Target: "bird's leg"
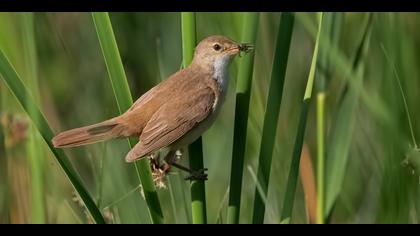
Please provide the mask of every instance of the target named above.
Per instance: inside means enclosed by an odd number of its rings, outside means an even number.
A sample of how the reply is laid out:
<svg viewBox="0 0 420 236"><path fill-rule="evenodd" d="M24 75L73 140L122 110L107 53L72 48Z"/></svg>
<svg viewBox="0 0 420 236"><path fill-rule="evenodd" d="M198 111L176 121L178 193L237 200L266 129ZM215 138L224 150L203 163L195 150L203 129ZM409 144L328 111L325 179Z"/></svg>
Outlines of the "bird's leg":
<svg viewBox="0 0 420 236"><path fill-rule="evenodd" d="M180 158L183 154L179 150L175 151L169 151L167 155L166 155L162 164L160 164L159 158L159 154L153 154L150 156L151 162L151 166L155 183L160 187L164 178L166 174L170 172L172 166L173 166L181 170L189 173L190 175L185 178L185 180L207 180L207 175L205 172L208 168L197 170L193 170L180 164L176 163Z"/></svg>
<svg viewBox="0 0 420 236"><path fill-rule="evenodd" d="M190 175L185 178L185 180L200 180L204 181L207 180L207 174L204 172L207 171L207 168L202 169L198 170L192 170L189 168L184 166L177 163L176 162L182 154L183 153L178 152L179 150L177 152L171 151L166 155L165 160L166 164L170 167L173 166L179 169L189 173Z"/></svg>
<svg viewBox="0 0 420 236"><path fill-rule="evenodd" d="M184 178L186 180L191 180L189 181L195 180L199 180L203 181L208 180L208 176L207 173L204 173L208 170L207 168L196 170L192 170L184 166L180 165L176 163L173 163L172 165L177 168L184 171L188 172L190 175Z"/></svg>
<svg viewBox="0 0 420 236"><path fill-rule="evenodd" d="M160 169L165 173L168 173L171 169L172 163L175 162L174 158L176 158L176 152L174 151L169 151L167 155L165 156L164 161L162 165L160 165Z"/></svg>
<svg viewBox="0 0 420 236"><path fill-rule="evenodd" d="M159 168L160 166L160 161L160 157L159 153L152 153L149 157L152 170L152 171Z"/></svg>

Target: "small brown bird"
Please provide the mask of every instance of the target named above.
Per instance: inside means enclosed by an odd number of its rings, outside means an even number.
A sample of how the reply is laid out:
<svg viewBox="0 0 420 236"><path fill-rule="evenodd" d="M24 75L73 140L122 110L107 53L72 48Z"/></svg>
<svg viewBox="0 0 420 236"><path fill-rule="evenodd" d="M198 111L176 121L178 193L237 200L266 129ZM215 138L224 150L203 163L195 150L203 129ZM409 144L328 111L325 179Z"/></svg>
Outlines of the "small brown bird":
<svg viewBox="0 0 420 236"><path fill-rule="evenodd" d="M172 165L187 171L199 177L197 173L175 163L175 154L177 150L191 143L201 136L213 123L224 101L228 84L228 67L233 57L242 51L247 52L252 49L252 45L246 44L239 44L224 36L210 36L201 41L196 48L192 63L186 68L177 72L151 89L139 98L128 111L119 116L100 123L63 132L54 137L52 141L54 146L59 148L80 146L114 138L139 137L139 141L129 152L125 158L127 162L132 162L151 154L163 148L169 148L169 152L165 158L167 165L166 170Z"/></svg>

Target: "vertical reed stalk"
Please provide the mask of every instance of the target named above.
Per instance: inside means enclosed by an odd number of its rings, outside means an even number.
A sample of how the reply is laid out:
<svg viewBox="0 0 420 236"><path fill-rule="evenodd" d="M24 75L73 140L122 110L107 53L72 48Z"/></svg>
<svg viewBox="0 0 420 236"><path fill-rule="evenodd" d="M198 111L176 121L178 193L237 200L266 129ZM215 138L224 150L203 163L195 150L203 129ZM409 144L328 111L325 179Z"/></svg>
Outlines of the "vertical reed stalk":
<svg viewBox="0 0 420 236"><path fill-rule="evenodd" d="M187 67L191 62L193 58L194 50L196 43L196 22L195 13L191 12L182 12L181 15L182 39L183 61L183 68ZM207 223L206 201L205 194L205 185L204 181L198 180L192 180L191 183L191 198L192 216L192 220L194 224L203 224ZM188 149L190 166L191 170L197 170L204 169L202 146L202 139L201 137L191 144Z"/></svg>
<svg viewBox="0 0 420 236"><path fill-rule="evenodd" d="M369 13L365 20L365 26L363 34L352 63L351 69L355 75L353 79L347 81L346 88L341 97L340 105L337 112L334 117L329 142L329 147L326 151L326 182L324 212L324 217L328 218L335 202L341 189L344 178L346 168L353 130L356 120L355 111L357 107L359 98L362 94L363 76L364 59L366 55L369 46L371 26L373 17L372 13Z"/></svg>
<svg viewBox="0 0 420 236"><path fill-rule="evenodd" d="M295 195L298 179L299 170L299 166L303 143L305 133L307 116L311 99L313 87L318 56L319 40L321 34L323 13L317 13L318 25L318 29L310 71L304 95L297 133L295 141L294 149L291 164L284 201L282 215L282 222L289 223L291 222L292 213L294 202Z"/></svg>
<svg viewBox="0 0 420 236"><path fill-rule="evenodd" d="M244 165L245 151L247 136L247 126L251 88L253 72L254 53L239 60L239 64L237 80L236 95L235 120L234 127L234 135L232 157L231 169L230 190L227 222L231 224L235 224L239 223L240 206L242 185L242 181ZM241 42L255 44L257 35L259 17L259 13L243 13L243 25Z"/></svg>
<svg viewBox="0 0 420 236"><path fill-rule="evenodd" d="M92 13L93 20L100 44L114 93L120 113L122 113L129 109L133 103L132 98L117 45L108 13L103 12L99 13ZM137 174L142 185L142 189L148 206L150 217L153 223L163 223L164 219L159 200L152 177L149 160L146 158L143 159L135 163ZM135 145L135 139L129 139L129 144L130 148Z"/></svg>
<svg viewBox="0 0 420 236"><path fill-rule="evenodd" d="M7 58L2 50L0 50L0 74L7 86L14 95L25 111L27 113L45 141L59 164L82 200L93 219L97 223L105 223L103 216L90 195L83 185L79 177L63 151L59 149L55 149L51 141L53 137L53 133L45 118L24 84Z"/></svg>
<svg viewBox="0 0 420 236"><path fill-rule="evenodd" d="M326 88L327 80L331 80L332 72L331 60L326 50L321 47L319 54L319 65L320 73L318 73L316 82L318 86L316 111L317 133L317 210L316 223L321 224L325 223L324 213L325 195L325 125L326 119L325 110ZM338 47L338 43L340 35L343 13L325 13L323 24L323 32L321 36L321 42L329 40L331 44Z"/></svg>
<svg viewBox="0 0 420 236"><path fill-rule="evenodd" d="M265 113L260 150L257 176L258 180L262 187L263 195L267 195L272 158L279 114L282 96L288 58L294 23L294 13L282 13L277 38L276 50L273 64L267 104ZM265 206L266 206L260 194L256 188L255 195L253 217L253 223L258 223L260 224L264 222Z"/></svg>
<svg viewBox="0 0 420 236"><path fill-rule="evenodd" d="M44 156L42 144L37 138L37 134L36 127L31 124L29 130L28 136L27 151L29 158L31 177L30 182L31 180L31 222L40 224L45 222L44 196L43 177L43 161L42 157ZM22 13L21 16L23 47L23 52L25 60L26 75L26 79L29 89L33 95L36 103L40 104L37 73L37 59L34 26L34 13ZM39 118L30 108L29 112L33 114L34 119L38 120Z"/></svg>

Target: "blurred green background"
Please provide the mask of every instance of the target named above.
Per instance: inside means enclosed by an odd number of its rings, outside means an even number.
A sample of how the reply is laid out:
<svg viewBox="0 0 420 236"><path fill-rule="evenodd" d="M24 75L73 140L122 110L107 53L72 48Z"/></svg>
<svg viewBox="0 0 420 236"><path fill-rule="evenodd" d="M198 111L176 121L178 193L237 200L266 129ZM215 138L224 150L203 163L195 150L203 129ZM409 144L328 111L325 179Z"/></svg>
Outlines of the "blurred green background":
<svg viewBox="0 0 420 236"><path fill-rule="evenodd" d="M342 68L351 67L364 31L368 13L341 13L338 49L339 54L331 59L331 72L326 79L326 176L327 190L339 193L328 218L329 223L420 223L420 155L413 142L396 73L400 79L412 122L414 137L420 135L420 110L418 106L420 95L419 65L420 59L420 13L378 13L373 16L370 31L370 42L363 65L362 85L356 88L361 95L353 108L341 102L349 87ZM42 111L55 132L98 122L117 115L118 111L91 15L87 13L34 13L34 26L35 60L29 61L24 41L28 38L23 29L25 19L21 13L0 13L0 46L27 85L35 79L31 75L36 74ZM37 132L32 128L28 119L4 82L0 79L0 223L90 223L91 219L74 193L73 189ZM182 62L181 25L180 13L110 13L110 18L134 100L180 68ZM146 204L138 191L139 185L134 166L123 161L128 148L125 140L114 140L102 143L65 150L71 161L89 191L110 223L150 223ZM264 223L279 223L302 100L310 67L314 44L315 13L296 13L273 157ZM251 174L256 171L264 115L281 13L261 13L257 38L249 115L247 142L241 205L240 223L251 223L256 182ZM231 78L226 102L215 124L203 135L204 165L208 168L209 179L206 183L208 223L225 223L230 179L235 97L235 81L238 65L238 57L230 68ZM165 219L169 223L191 223L189 183L183 180L184 174L176 171L169 176L168 188L158 190ZM221 34L236 40L241 40L242 13L197 13L197 41L214 34ZM317 160L316 125L316 98L314 97L309 110L305 140L305 151L301 170L315 169ZM308 223L314 214L307 206L316 197L313 192L304 189L299 181L293 213L293 223ZM349 132L339 131L348 124L336 124L337 115L343 110L351 122ZM340 169L328 165L328 159L336 157L343 163ZM337 173L345 178L338 184L327 184ZM309 175L308 184L314 188L315 175ZM334 155L327 155L341 139L345 143L335 147ZM315 83L315 95L319 86ZM388 61L384 52L390 56Z"/></svg>

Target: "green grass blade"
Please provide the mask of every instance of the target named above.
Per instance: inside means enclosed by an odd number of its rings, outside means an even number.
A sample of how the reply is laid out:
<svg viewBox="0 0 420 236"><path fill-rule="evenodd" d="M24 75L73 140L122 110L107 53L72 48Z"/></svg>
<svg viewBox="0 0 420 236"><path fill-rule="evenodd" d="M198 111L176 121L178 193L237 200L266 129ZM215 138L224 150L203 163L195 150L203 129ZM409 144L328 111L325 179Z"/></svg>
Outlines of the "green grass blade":
<svg viewBox="0 0 420 236"><path fill-rule="evenodd" d="M234 224L239 223L240 205L244 164L245 151L247 132L247 128L250 97L251 86L251 82L253 74L253 65L255 52L240 59L237 78L236 99L234 133L231 170L230 189L227 223ZM255 44L257 35L259 17L259 13L243 13L243 28L241 42L243 42Z"/></svg>
<svg viewBox="0 0 420 236"><path fill-rule="evenodd" d="M319 54L319 67L321 68L320 73L317 74L317 79L316 83L318 88L318 92L316 98L316 129L317 155L317 160L316 183L317 202L316 206L316 223L320 224L324 224L324 215L323 211L324 207L324 199L325 167L325 156L324 152L325 148L325 135L324 131L325 117L325 93L326 82L328 75L329 71L328 64L328 58L326 54L323 50L320 50ZM332 13L325 13L323 22L324 24L323 31L321 35L321 41L325 37L329 37L330 32L332 24Z"/></svg>
<svg viewBox="0 0 420 236"><path fill-rule="evenodd" d="M299 170L299 166L301 154L305 132L307 116L312 93L316 67L317 63L318 53L319 44L322 26L323 13L317 13L318 23L318 28L317 37L315 43L314 51L312 59L310 71L305 91L302 107L302 111L300 115L299 123L296 137L295 141L293 154L289 174L284 201L282 213L282 221L288 218L287 223L291 223L295 194L298 180Z"/></svg>
<svg viewBox="0 0 420 236"><path fill-rule="evenodd" d="M93 20L100 44L104 58L113 90L120 113L124 112L130 108L133 102L121 59L112 27L109 17L108 13L101 12L99 13L92 13Z"/></svg>
<svg viewBox="0 0 420 236"><path fill-rule="evenodd" d="M191 183L191 200L192 220L193 224L206 224L207 222L206 197L205 196L205 185L204 181L198 180L192 180ZM202 155L202 138L195 142L190 145L189 150L190 164L190 168L194 170L203 169L204 167Z"/></svg>
<svg viewBox="0 0 420 236"><path fill-rule="evenodd" d="M325 206L324 217L328 217L339 194L345 174L345 168L347 163L353 128L355 121L355 111L357 107L359 98L361 95L361 90L357 88L362 86L363 72L362 64L364 56L367 52L372 19L372 15L370 13L362 39L358 47L353 63L353 69L356 76L353 82L357 86L347 86L347 91L342 95L341 103L333 123L332 126L332 131L327 152L326 173L326 187Z"/></svg>
<svg viewBox="0 0 420 236"><path fill-rule="evenodd" d="M43 154L42 144L36 137L37 133L36 128L32 124L28 136L27 151L29 158L31 177L31 222L39 224L45 222L44 196L43 177L43 162L42 158ZM26 74L28 87L34 96L37 103L39 104L39 98L37 72L37 66L34 25L34 17L33 13L21 13L21 17L23 40L23 51L25 60ZM33 118L36 119L40 119L34 113ZM33 114L32 109L29 112Z"/></svg>
<svg viewBox="0 0 420 236"><path fill-rule="evenodd" d="M390 122L389 117L392 117L386 104L381 100L370 96L369 91L359 83L355 79L357 76L352 64L356 60L350 59L344 55L344 52L336 45L332 44L331 40L327 39L320 42L320 46L327 51L327 55L333 59L337 69L335 69L340 71L340 75L345 78L348 85L347 87L352 87L355 89L360 90L360 97L362 102L367 105L369 109L373 112L376 117L380 117L386 121L386 122ZM316 36L316 27L314 27L310 24L308 19L307 14L296 14L300 17L296 18L305 26L311 36L315 38Z"/></svg>
<svg viewBox="0 0 420 236"><path fill-rule="evenodd" d="M247 169L250 174L252 179L254 182L256 186L256 189L262 200L264 204L267 204L267 194L263 189L262 185L261 184L258 180L256 173L253 170L251 166L247 166Z"/></svg>
<svg viewBox="0 0 420 236"><path fill-rule="evenodd" d="M400 77L398 73L397 74L397 69L395 65L388 54L383 44L381 42L381 45L380 45L386 59L386 60L392 69L393 73L398 85L402 100L403 100L404 108L406 113L408 126L409 126L409 129L412 140L413 149L418 149L417 143L414 131L410 113L408 107L407 100L402 86Z"/></svg>
<svg viewBox="0 0 420 236"><path fill-rule="evenodd" d="M319 225L324 223L324 201L325 195L324 197L325 191L324 187L325 179L325 156L324 152L325 148L325 136L324 132L325 116L325 92L324 91L317 93L317 108L316 112L317 118L317 182L316 186L317 194L317 200L316 221Z"/></svg>
<svg viewBox="0 0 420 236"><path fill-rule="evenodd" d="M311 99L309 98L303 101L302 106L302 110L300 116L297 133L296 137L292 156L292 160L290 168L286 190L281 217L281 222L286 223L290 223L292 219L292 214L293 208L296 189L298 180L300 157L303 145L304 137L305 133L307 116Z"/></svg>
<svg viewBox="0 0 420 236"><path fill-rule="evenodd" d="M277 39L276 51L274 59L270 85L269 90L267 105L265 113L259 157L259 167L257 173L258 180L261 185L264 194L266 195L268 191L268 186L275 138L278 119L282 96L288 58L294 23L294 13L282 13ZM253 215L253 223L264 223L265 206L263 199L256 189L254 196L255 195Z"/></svg>
<svg viewBox="0 0 420 236"><path fill-rule="evenodd" d="M312 98L311 97L311 96L313 89L313 85L314 81L318 55L319 45L319 41L321 33L322 27L323 13L318 13L317 16L318 22L318 26L317 37L315 42L315 46L312 60L311 65L310 72L308 77L308 81L306 87L304 96L304 100Z"/></svg>
<svg viewBox="0 0 420 236"><path fill-rule="evenodd" d="M133 102L119 52L108 13L100 12L102 13L92 13L93 19L106 65L120 113L124 112L130 108ZM154 185L150 168L149 160L145 158L135 163L136 171L142 185L144 194L148 207L150 216L153 223L163 223L163 216L157 192ZM135 145L135 140L131 139L129 141L131 147Z"/></svg>
<svg viewBox="0 0 420 236"><path fill-rule="evenodd" d="M22 106L29 116L43 138L59 164L84 203L87 209L96 223L105 223L100 211L95 204L95 203L85 188L63 151L59 149L55 149L51 142L53 137L53 133L45 118L32 98L33 97L23 83L2 50L0 50L0 73L6 84Z"/></svg>
<svg viewBox="0 0 420 236"><path fill-rule="evenodd" d="M325 193L325 128L326 120L325 109L326 85L332 74L331 63L331 59L322 47L319 53L319 61L318 66L319 72L317 75L316 83L318 88L316 110L316 117L317 126L316 124L317 144L317 184L316 182L317 198L316 222L322 225L325 221L324 215ZM343 13L325 13L323 21L324 26L323 27L320 40L322 41L326 39L330 40L332 44L337 45L339 39Z"/></svg>
<svg viewBox="0 0 420 236"><path fill-rule="evenodd" d="M194 53L194 49L196 45L197 42L196 37L196 19L195 13L191 12L182 12L181 15L182 38L182 44L183 62L183 66L184 68L188 66L192 61Z"/></svg>
<svg viewBox="0 0 420 236"><path fill-rule="evenodd" d="M193 58L194 50L196 43L196 18L195 13L189 12L181 12L182 40L183 64L184 68L188 66L191 62ZM191 181L191 198L192 216L192 220L194 224L203 224L207 223L206 201L205 194L205 185L204 181L196 180ZM201 137L189 146L189 155L190 169L195 170L204 169L202 146L202 139Z"/></svg>

